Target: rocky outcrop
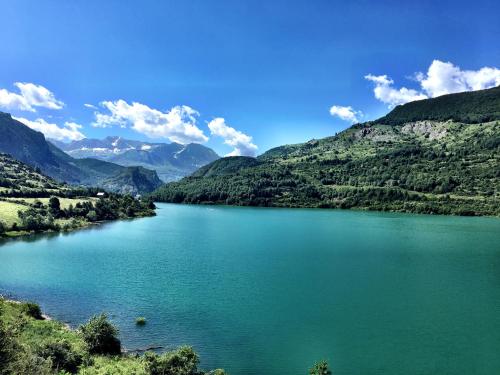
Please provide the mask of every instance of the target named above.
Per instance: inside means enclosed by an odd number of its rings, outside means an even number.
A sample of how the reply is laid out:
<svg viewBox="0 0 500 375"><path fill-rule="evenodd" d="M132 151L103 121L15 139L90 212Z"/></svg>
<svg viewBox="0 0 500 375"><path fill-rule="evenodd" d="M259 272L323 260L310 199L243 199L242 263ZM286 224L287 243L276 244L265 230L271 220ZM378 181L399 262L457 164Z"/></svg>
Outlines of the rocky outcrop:
<svg viewBox="0 0 500 375"><path fill-rule="evenodd" d="M446 122L440 122L430 121L421 121L411 122L406 124L401 128L401 132L405 134L413 134L423 136L431 140L438 140L443 138L446 136L447 132Z"/></svg>

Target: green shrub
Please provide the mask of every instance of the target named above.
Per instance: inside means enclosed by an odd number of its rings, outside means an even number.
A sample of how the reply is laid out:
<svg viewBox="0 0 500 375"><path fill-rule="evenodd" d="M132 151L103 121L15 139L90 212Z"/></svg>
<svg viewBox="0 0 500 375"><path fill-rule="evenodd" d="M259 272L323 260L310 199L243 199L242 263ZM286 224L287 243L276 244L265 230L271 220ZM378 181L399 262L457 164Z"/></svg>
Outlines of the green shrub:
<svg viewBox="0 0 500 375"><path fill-rule="evenodd" d="M14 363L16 358L16 351L19 349L16 341L15 341L13 332L0 319L0 375L7 375L12 373Z"/></svg>
<svg viewBox="0 0 500 375"><path fill-rule="evenodd" d="M91 210L87 213L86 217L90 222L94 222L98 220L97 215L95 210Z"/></svg>
<svg viewBox="0 0 500 375"><path fill-rule="evenodd" d="M76 373L83 360L81 354L74 351L70 343L66 340L62 340L58 341L51 341L43 343L36 351L36 354L40 357L51 360L53 370L59 371L63 370L72 373Z"/></svg>
<svg viewBox="0 0 500 375"><path fill-rule="evenodd" d="M206 375L229 375L227 374L226 374L225 370L221 369L217 369L210 371L207 373L204 374Z"/></svg>
<svg viewBox="0 0 500 375"><path fill-rule="evenodd" d="M21 375L53 375L53 373L50 360L40 357L33 353L29 347L27 347L20 350L17 354L17 358L13 365L13 372L9 373L9 375L17 374Z"/></svg>
<svg viewBox="0 0 500 375"><path fill-rule="evenodd" d="M312 375L330 375L333 373L329 370L328 363L325 361L321 361L317 363L310 369L309 370L309 374Z"/></svg>
<svg viewBox="0 0 500 375"><path fill-rule="evenodd" d="M25 302L21 304L21 311L25 314L32 318L39 320L43 320L42 312L40 306L37 304L33 302Z"/></svg>
<svg viewBox="0 0 500 375"><path fill-rule="evenodd" d="M103 314L94 316L86 323L80 326L79 330L91 354L116 355L121 354L121 343L117 336L119 332L117 328L113 324L108 321L106 314Z"/></svg>
<svg viewBox="0 0 500 375"><path fill-rule="evenodd" d="M145 353L144 360L147 373L151 375L163 375L167 374L178 375L198 375L197 366L199 362L199 357L190 346L183 346L175 350L159 355L152 352Z"/></svg>

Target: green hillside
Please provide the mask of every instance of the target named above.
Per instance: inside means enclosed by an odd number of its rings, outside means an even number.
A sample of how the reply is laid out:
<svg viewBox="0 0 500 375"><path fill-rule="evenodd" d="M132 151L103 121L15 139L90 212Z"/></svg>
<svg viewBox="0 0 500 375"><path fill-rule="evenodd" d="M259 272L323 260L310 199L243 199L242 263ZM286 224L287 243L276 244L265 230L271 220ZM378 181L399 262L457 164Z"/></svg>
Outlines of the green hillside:
<svg viewBox="0 0 500 375"><path fill-rule="evenodd" d="M500 109L500 89L494 89L449 95L438 98L413 102L397 108L388 115L377 121L353 126L335 136L296 145L283 146L270 150L257 158L223 158L204 167L194 174L178 182L165 185L152 194L155 200L171 202L267 206L352 208L409 212L469 215L500 215L499 191L500 187L500 126L498 120L476 123L478 119L496 119ZM470 123L448 120L448 114L461 113L469 97L475 107L474 118ZM439 116L447 121L427 120L425 112L439 102ZM436 109L429 117L438 116ZM421 120L415 121L416 112Z"/></svg>
<svg viewBox="0 0 500 375"><path fill-rule="evenodd" d="M58 182L40 173L40 171L20 162L6 154L0 154L0 237L22 235L31 232L70 230L90 225L95 222L125 218L137 217L154 215L154 205L148 200L137 200L132 197L109 193L102 196L98 194L99 190L92 188L76 187Z"/></svg>
<svg viewBox="0 0 500 375"><path fill-rule="evenodd" d="M500 86L491 89L445 95L427 100L417 101L398 106L386 116L378 120L379 123L391 125L399 125L413 121L429 120L442 121L452 120L457 122L470 123L480 123L500 120Z"/></svg>

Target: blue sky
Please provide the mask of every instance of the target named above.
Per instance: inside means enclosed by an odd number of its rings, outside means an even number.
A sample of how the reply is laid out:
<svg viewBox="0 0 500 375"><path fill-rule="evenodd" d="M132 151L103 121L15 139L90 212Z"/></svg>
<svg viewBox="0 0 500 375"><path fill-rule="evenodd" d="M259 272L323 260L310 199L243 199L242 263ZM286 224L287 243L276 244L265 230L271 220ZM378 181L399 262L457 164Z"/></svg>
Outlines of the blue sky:
<svg viewBox="0 0 500 375"><path fill-rule="evenodd" d="M375 119L405 101L440 95L444 93L490 87L500 83L500 3L496 1L231 1L186 0L182 1L0 1L2 20L0 24L0 110L9 112L47 134L63 139L117 135L134 139L162 141L202 142L222 154L258 154L274 146L328 136L348 127L352 122Z"/></svg>

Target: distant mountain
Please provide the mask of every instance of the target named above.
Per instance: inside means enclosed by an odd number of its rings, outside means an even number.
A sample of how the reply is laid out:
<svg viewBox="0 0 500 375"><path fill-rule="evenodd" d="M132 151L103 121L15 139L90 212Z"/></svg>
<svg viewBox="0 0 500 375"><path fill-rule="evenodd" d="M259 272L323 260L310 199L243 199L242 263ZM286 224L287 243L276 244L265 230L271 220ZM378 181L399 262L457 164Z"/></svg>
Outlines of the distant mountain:
<svg viewBox="0 0 500 375"><path fill-rule="evenodd" d="M50 140L54 144L71 156L75 158L91 157L112 162L124 166L139 166L155 170L163 181L167 182L177 180L192 173L199 168L219 158L217 154L210 148L194 143L183 145L176 143L153 143L130 140L115 136L102 139L86 139L66 143Z"/></svg>
<svg viewBox="0 0 500 375"><path fill-rule="evenodd" d="M161 186L153 195L154 200L172 202L266 206L351 208L426 213L470 215L500 215L500 86L493 89L441 96L437 98L412 102L398 107L379 120L355 125L335 136L294 145L281 146L270 150L257 158L241 157L228 157L220 159L196 171L192 176Z"/></svg>
<svg viewBox="0 0 500 375"><path fill-rule="evenodd" d="M125 139L117 136L110 136L103 139L97 139L87 138L80 140L73 141L67 143L51 139L47 140L51 142L71 156L75 158L79 158L92 157L107 160L112 157L123 153L130 150L139 150L144 149L146 150L161 144L157 143L151 143Z"/></svg>
<svg viewBox="0 0 500 375"><path fill-rule="evenodd" d="M135 193L147 193L162 184L155 172L136 167L126 167L96 159L75 159L59 149L53 144L46 141L42 133L35 131L18 121L13 119L10 114L0 112L0 152L7 153L16 159L33 167L38 167L45 174L57 180L76 185L97 186L113 191ZM129 178L130 174L136 178Z"/></svg>

